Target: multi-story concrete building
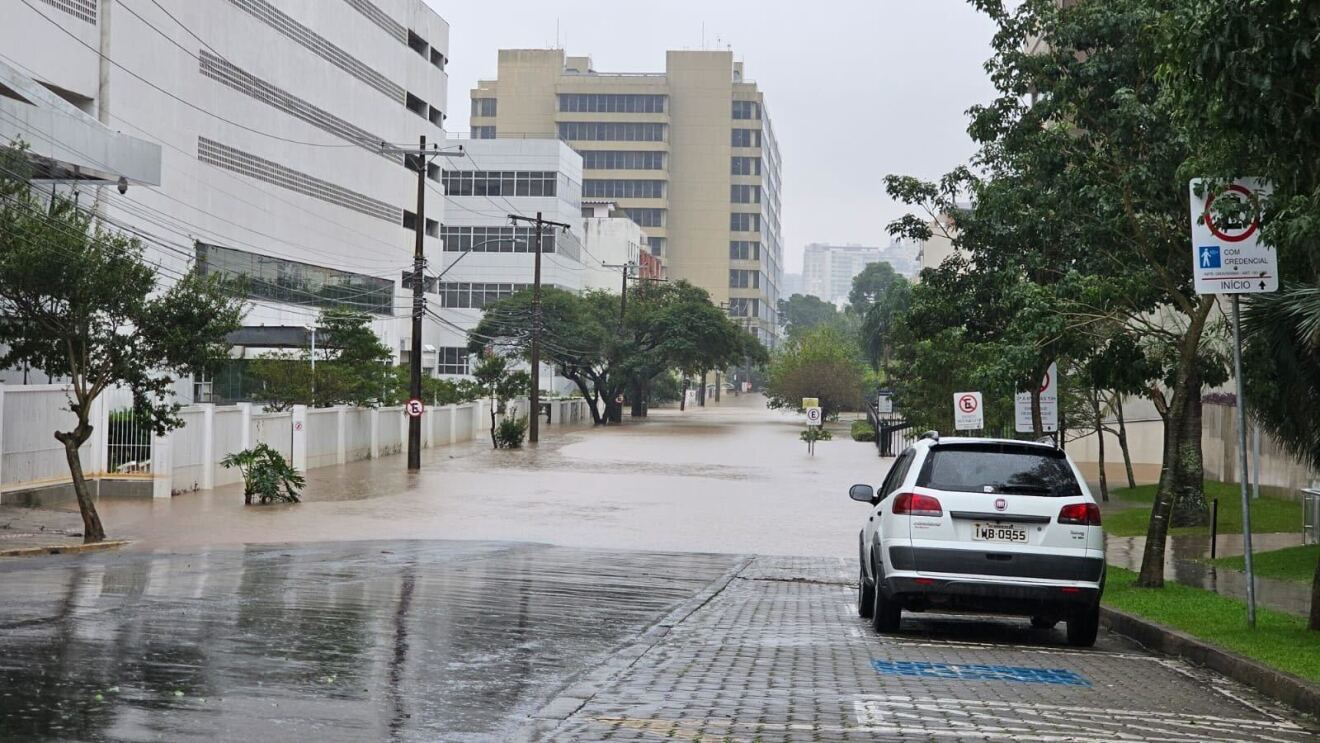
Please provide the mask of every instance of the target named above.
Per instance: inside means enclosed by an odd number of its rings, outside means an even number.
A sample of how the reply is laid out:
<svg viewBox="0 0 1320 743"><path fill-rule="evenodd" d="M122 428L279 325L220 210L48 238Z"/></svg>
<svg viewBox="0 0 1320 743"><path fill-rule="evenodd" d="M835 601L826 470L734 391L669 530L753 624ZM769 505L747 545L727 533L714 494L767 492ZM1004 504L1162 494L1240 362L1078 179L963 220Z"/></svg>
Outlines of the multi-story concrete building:
<svg viewBox="0 0 1320 743"><path fill-rule="evenodd" d="M7 5L0 27L0 62L58 96L71 110L27 117L19 110L32 102L10 95L0 109L0 134L32 143L34 151L60 148L65 159L86 169L117 170L96 142L65 136L78 116L159 148L159 185L130 185L126 193L89 184L84 195L112 226L140 235L164 277L176 277L191 268L246 277L253 302L238 342L247 348L300 345L322 307L346 307L368 314L376 331L402 362L410 333L402 280L412 261L417 177L400 155L381 148L383 142L415 146L420 135L443 144L449 26L421 0L330 0L314 3L278 3L271 0L163 0L128 4L80 0L35 0ZM428 255L440 254L440 167L432 162L425 245ZM436 360L430 352L423 365L434 371ZM425 344L436 346L432 326Z"/></svg>
<svg viewBox="0 0 1320 743"><path fill-rule="evenodd" d="M569 143L583 156L584 197L615 200L647 233L650 252L663 259L670 279L685 279L708 290L715 302L728 302L733 314L747 318L752 330L768 343L774 340L783 255L780 233L780 155L762 91L744 77L743 65L728 51L668 51L664 73L606 73L596 71L588 57L566 57L563 50L500 50L497 79L480 81L471 92L471 131L474 138L556 137Z"/></svg>
<svg viewBox="0 0 1320 743"><path fill-rule="evenodd" d="M566 144L553 138L464 142L466 156L443 162L442 183L446 196L446 221L440 233L444 250L429 262L428 290L437 293L434 313L439 319L439 375L464 376L471 372L467 334L481 322L484 306L533 286L535 227L525 223L511 224L510 215L533 216L539 212L545 220L572 225L570 230L545 228L541 237L543 286L580 291L586 271L582 235L582 158ZM553 378L553 366L546 364L540 372L544 387L566 392L573 386L564 380ZM531 318L503 317L494 319L514 327L526 327Z"/></svg>
<svg viewBox="0 0 1320 743"><path fill-rule="evenodd" d="M612 201L598 200L584 200L582 221L583 225L584 249L588 256L583 284L583 289L599 289L617 293L622 291L625 271L630 284L637 280L660 279L662 275L660 259L650 253L647 247L648 239L644 231Z"/></svg>

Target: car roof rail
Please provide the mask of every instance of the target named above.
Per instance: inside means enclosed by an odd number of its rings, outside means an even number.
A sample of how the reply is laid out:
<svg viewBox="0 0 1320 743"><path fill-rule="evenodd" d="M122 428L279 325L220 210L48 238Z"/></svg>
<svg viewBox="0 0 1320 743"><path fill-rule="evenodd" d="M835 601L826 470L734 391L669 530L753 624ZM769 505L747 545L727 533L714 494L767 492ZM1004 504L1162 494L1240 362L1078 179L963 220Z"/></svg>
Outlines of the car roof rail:
<svg viewBox="0 0 1320 743"><path fill-rule="evenodd" d="M926 439L930 439L937 443L939 442L940 436L938 430L930 430L923 433L920 437L922 440Z"/></svg>

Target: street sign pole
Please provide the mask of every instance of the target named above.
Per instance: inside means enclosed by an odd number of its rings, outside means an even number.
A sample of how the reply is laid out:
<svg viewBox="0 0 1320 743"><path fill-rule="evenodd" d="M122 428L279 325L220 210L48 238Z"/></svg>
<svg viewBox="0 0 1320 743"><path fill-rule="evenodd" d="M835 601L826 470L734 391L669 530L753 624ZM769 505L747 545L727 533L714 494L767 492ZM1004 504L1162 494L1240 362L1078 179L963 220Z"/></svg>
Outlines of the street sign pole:
<svg viewBox="0 0 1320 743"><path fill-rule="evenodd" d="M1231 296L1234 369L1236 380L1236 430L1238 441L1238 465L1243 522L1243 546L1247 588L1248 626L1254 629L1256 622L1255 582L1248 482L1248 458L1245 403L1246 394L1241 362L1242 348L1240 317L1240 295L1277 291L1279 278L1276 250L1261 240L1261 202L1272 193L1271 184L1257 179L1236 179L1212 191L1208 182L1194 178L1189 185L1194 286L1197 294L1226 294ZM1237 210L1214 210L1213 205L1220 199L1237 202ZM1242 219L1243 210L1250 215L1250 219Z"/></svg>
<svg viewBox="0 0 1320 743"><path fill-rule="evenodd" d="M1234 346L1234 365L1236 381L1236 419L1239 448L1239 474L1242 511L1244 562L1245 561L1248 626L1254 628L1256 624L1256 606L1254 584L1254 574L1247 464L1248 460L1245 415L1245 388L1242 369L1242 345L1240 325L1239 295L1235 294L1232 297L1232 318Z"/></svg>

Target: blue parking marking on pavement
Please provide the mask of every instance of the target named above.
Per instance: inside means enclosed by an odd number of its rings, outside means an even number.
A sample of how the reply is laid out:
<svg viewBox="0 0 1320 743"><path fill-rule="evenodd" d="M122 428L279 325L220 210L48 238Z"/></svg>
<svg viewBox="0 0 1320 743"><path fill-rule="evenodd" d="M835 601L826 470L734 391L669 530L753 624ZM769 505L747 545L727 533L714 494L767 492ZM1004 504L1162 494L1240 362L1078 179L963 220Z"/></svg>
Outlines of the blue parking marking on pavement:
<svg viewBox="0 0 1320 743"><path fill-rule="evenodd" d="M872 665L878 673L885 675L909 676L958 680L992 680L1025 683L1034 683L1091 687L1091 682L1070 670L978 664L957 664L922 662L873 660Z"/></svg>

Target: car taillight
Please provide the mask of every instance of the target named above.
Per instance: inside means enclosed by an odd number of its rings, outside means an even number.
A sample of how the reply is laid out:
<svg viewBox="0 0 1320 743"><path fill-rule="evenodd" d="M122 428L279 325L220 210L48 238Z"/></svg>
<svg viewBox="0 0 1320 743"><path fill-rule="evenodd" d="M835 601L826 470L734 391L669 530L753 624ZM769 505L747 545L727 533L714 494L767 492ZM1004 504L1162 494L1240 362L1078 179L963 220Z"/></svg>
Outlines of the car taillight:
<svg viewBox="0 0 1320 743"><path fill-rule="evenodd" d="M942 508L940 502L934 497L927 495L911 493L903 493L896 496L892 509L893 514L917 516L942 516Z"/></svg>
<svg viewBox="0 0 1320 743"><path fill-rule="evenodd" d="M1099 507L1093 503L1080 503L1063 506L1058 517L1058 523L1065 524L1096 526L1101 526L1101 516Z"/></svg>

